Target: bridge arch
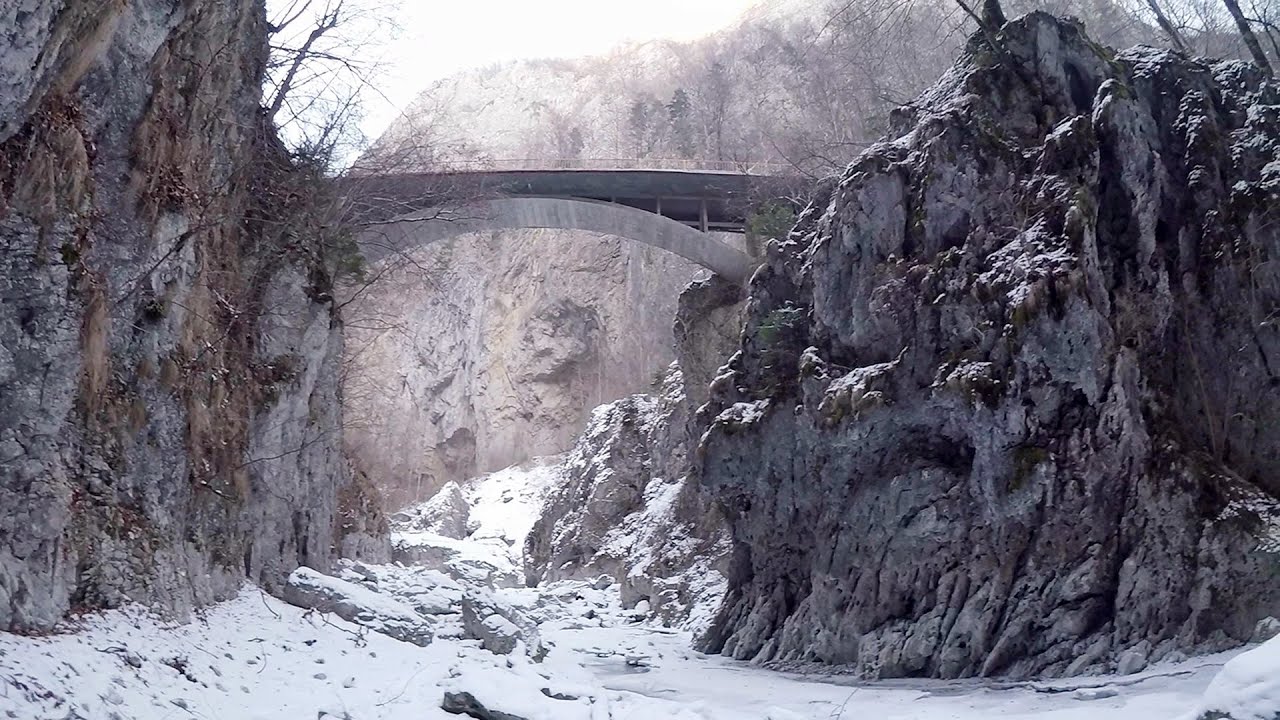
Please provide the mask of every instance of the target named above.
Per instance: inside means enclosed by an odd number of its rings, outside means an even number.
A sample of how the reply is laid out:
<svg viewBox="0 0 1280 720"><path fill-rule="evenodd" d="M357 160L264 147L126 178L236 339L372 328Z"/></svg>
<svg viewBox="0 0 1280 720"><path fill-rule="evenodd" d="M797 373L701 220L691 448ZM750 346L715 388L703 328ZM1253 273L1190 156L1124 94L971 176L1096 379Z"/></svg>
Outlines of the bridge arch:
<svg viewBox="0 0 1280 720"><path fill-rule="evenodd" d="M406 251L457 235L505 229L562 229L622 237L668 251L700 265L733 282L745 284L758 263L746 254L705 233L679 222L645 210L595 200L537 197L506 197L471 203L440 218L435 211L409 213L366 229L359 240L366 261L377 262L396 251Z"/></svg>

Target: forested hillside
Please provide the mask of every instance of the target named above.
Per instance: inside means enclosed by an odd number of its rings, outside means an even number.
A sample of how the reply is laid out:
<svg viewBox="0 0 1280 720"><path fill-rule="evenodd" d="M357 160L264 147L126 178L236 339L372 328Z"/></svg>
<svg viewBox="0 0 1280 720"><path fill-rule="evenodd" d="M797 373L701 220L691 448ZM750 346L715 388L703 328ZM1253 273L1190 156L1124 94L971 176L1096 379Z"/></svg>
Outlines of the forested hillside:
<svg viewBox="0 0 1280 720"><path fill-rule="evenodd" d="M626 164L670 166L720 164L823 175L837 169L886 131L890 111L911 101L949 68L966 36L966 15L955 3L907 1L882 2L768 0L725 31L692 43L660 41L623 47L608 55L575 59L530 60L479 69L436 82L422 93L364 160L447 167L509 166L513 160L529 160L531 165L573 164L604 159ZM1160 29L1149 0L1022 0L1005 4L1010 18L1036 8L1082 19L1097 42L1110 47L1183 44L1191 54L1247 58L1247 50L1219 0L1182 0L1157 6L1176 28L1177 41ZM1271 34L1261 40L1265 51L1274 57L1280 11L1273 4L1257 3L1249 10Z"/></svg>

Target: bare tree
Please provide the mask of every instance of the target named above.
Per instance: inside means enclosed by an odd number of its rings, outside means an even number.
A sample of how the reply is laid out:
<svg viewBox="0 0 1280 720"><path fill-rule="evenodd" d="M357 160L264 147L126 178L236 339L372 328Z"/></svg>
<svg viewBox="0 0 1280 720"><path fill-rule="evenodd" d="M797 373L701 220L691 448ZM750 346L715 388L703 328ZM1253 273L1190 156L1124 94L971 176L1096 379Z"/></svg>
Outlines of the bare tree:
<svg viewBox="0 0 1280 720"><path fill-rule="evenodd" d="M1270 63L1249 21L1244 14L1237 0L1223 0L1238 28L1242 38L1252 57L1254 62L1263 72L1267 77L1273 77L1274 73Z"/></svg>
<svg viewBox="0 0 1280 720"><path fill-rule="evenodd" d="M1145 0L1147 6L1154 16L1159 26L1168 38L1175 49L1181 52L1187 52L1187 46L1180 33L1167 16L1157 0Z"/></svg>
<svg viewBox="0 0 1280 720"><path fill-rule="evenodd" d="M291 148L313 157L325 156L330 163L341 163L365 144L358 126L364 114L366 96L378 93L377 85L384 75L387 41L398 32L393 22L399 0L275 0L268 25L270 50L266 87L265 110Z"/></svg>

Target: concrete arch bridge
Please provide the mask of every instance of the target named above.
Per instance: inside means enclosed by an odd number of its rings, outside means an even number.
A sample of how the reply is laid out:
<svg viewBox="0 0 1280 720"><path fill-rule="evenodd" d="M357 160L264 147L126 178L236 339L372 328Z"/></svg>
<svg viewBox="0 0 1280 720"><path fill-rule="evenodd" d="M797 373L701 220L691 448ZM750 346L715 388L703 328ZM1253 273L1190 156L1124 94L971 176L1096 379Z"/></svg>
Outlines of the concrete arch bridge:
<svg viewBox="0 0 1280 720"><path fill-rule="evenodd" d="M622 237L672 252L735 282L746 283L759 261L712 233L745 233L748 219L761 204L795 196L800 181L796 179L734 172L618 169L606 170L558 170L481 171L370 176L352 179L347 193L356 202L364 229L358 241L367 262L376 263L388 256L461 234L504 229L562 229Z"/></svg>

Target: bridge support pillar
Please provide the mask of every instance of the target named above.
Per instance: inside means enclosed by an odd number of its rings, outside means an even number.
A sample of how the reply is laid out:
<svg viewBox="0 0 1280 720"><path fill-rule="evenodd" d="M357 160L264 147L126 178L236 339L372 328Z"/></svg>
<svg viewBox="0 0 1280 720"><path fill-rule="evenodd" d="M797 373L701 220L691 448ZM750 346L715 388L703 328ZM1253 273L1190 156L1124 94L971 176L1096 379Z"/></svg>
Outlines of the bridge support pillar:
<svg viewBox="0 0 1280 720"><path fill-rule="evenodd" d="M659 216L663 216L662 209L662 199L660 195L656 199L656 214Z"/></svg>
<svg viewBox="0 0 1280 720"><path fill-rule="evenodd" d="M708 203L705 197L700 200L700 229L703 233L708 232L709 227L708 216Z"/></svg>

